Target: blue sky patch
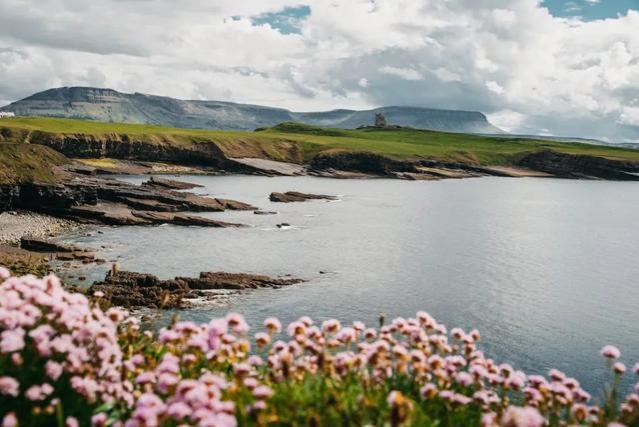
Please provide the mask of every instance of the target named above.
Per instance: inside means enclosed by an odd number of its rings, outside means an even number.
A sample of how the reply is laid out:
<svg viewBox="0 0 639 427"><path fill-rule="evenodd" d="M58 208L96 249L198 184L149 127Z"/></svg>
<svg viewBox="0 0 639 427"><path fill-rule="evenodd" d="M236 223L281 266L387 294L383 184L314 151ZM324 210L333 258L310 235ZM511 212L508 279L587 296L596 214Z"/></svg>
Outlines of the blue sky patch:
<svg viewBox="0 0 639 427"><path fill-rule="evenodd" d="M256 16L251 18L252 23L255 25L269 24L272 28L276 29L283 34L300 33L300 23L311 14L311 7L304 5L303 6L293 7L289 7L277 12L271 12Z"/></svg>
<svg viewBox="0 0 639 427"><path fill-rule="evenodd" d="M574 17L578 16L587 21L591 20L609 18L615 18L620 14L625 15L629 9L639 10L639 0L545 0L542 5L550 10L552 15L559 17Z"/></svg>

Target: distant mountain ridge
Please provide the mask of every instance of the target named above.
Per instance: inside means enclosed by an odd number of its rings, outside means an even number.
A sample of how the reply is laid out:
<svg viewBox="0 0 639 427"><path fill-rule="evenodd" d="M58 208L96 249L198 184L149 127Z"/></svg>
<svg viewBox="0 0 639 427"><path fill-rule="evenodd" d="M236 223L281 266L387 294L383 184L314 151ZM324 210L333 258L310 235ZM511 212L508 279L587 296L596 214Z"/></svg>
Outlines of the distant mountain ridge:
<svg viewBox="0 0 639 427"><path fill-rule="evenodd" d="M273 126L279 123L294 121L315 125L347 129L372 124L375 113L382 112L390 124L418 128L452 132L475 133L503 133L500 129L492 125L482 112L434 109L414 107L391 106L362 111L341 109L322 112L295 112L281 108L217 101L182 100L168 97L137 93L129 94L110 89L86 87L62 87L43 91L0 108L0 111L10 111L19 116L39 116L84 119L111 122L153 124L177 127L230 130L252 130L256 128Z"/></svg>

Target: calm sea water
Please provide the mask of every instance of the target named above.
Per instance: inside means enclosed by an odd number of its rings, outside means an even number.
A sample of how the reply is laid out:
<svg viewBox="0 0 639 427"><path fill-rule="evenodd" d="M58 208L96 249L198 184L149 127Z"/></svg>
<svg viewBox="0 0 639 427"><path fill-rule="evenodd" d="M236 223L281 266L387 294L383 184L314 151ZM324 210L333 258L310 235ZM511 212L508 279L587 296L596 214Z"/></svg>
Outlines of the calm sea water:
<svg viewBox="0 0 639 427"><path fill-rule="evenodd" d="M121 268L153 273L167 279L179 275L196 275L201 271L251 272L276 276L289 274L309 281L286 289L258 291L235 297L224 307L183 312L181 317L204 322L233 310L244 314L255 325L272 314L287 322L306 314L319 321L333 316L345 322L359 319L375 326L381 311L390 319L396 316L410 316L423 308L450 327L477 328L481 331L484 351L500 361L506 361L531 373L542 373L554 366L578 377L587 388L596 389L604 378L604 364L597 352L606 343L618 345L628 365L639 359L639 184L633 183L537 179L482 178L433 182L412 182L392 180L336 180L307 177L283 177L225 176L179 178L205 185L198 193L244 201L280 214L261 216L248 212L210 213L205 216L252 225L244 229L208 229L167 226L103 228L104 233L89 237L68 236L72 240L98 247L105 244L104 258L122 257ZM341 200L285 204L270 203L269 192L290 190L339 195ZM277 229L276 223L290 222L292 229ZM127 177L130 182L140 182L148 178Z"/></svg>

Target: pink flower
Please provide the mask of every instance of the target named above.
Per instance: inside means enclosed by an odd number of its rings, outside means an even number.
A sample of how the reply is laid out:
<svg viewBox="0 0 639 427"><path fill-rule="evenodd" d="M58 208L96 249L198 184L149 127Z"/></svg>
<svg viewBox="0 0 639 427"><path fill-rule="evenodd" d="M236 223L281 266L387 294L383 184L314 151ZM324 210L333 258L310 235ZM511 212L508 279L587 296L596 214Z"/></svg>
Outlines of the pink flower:
<svg viewBox="0 0 639 427"><path fill-rule="evenodd" d="M5 353L9 353L21 350L25 345L24 341L25 331L21 327L16 329L8 330L3 331L0 335L0 352Z"/></svg>
<svg viewBox="0 0 639 427"><path fill-rule="evenodd" d="M613 366L613 370L614 370L616 374L620 375L624 374L626 370L626 366L623 363L619 362L615 362Z"/></svg>
<svg viewBox="0 0 639 427"><path fill-rule="evenodd" d="M562 372L556 369L550 369L549 372L549 376L550 376L552 380L557 381L563 382L566 377L566 375Z"/></svg>
<svg viewBox="0 0 639 427"><path fill-rule="evenodd" d="M251 369L251 365L244 363L238 363L233 366L233 370L235 374L241 377L243 377L250 373Z"/></svg>
<svg viewBox="0 0 639 427"><path fill-rule="evenodd" d="M337 333L336 338L337 339L343 343L346 343L354 341L356 337L355 328L346 327L342 329Z"/></svg>
<svg viewBox="0 0 639 427"><path fill-rule="evenodd" d="M639 375L639 363L636 363L633 368L634 373L638 375Z"/></svg>
<svg viewBox="0 0 639 427"><path fill-rule="evenodd" d="M300 321L296 321L291 323L290 323L287 328L287 332L289 336L294 337L298 335L305 335L307 327L306 324Z"/></svg>
<svg viewBox="0 0 639 427"><path fill-rule="evenodd" d="M333 333L340 329L340 323L338 320L334 319L330 319L325 321L322 323L322 329L324 332L328 332Z"/></svg>
<svg viewBox="0 0 639 427"><path fill-rule="evenodd" d="M138 384L144 384L154 382L156 381L156 377L154 373L152 372L147 372L149 371L141 373L137 376L135 382Z"/></svg>
<svg viewBox="0 0 639 427"><path fill-rule="evenodd" d="M66 427L79 427L79 424L77 419L73 417L67 417L65 424Z"/></svg>
<svg viewBox="0 0 639 427"><path fill-rule="evenodd" d="M456 380L460 385L465 386L470 386L473 382L473 376L466 372L461 372L457 374Z"/></svg>
<svg viewBox="0 0 639 427"><path fill-rule="evenodd" d="M4 377L0 377L0 394L8 395L10 396L17 397L19 392L19 382L12 377L6 376L2 376Z"/></svg>
<svg viewBox="0 0 639 427"><path fill-rule="evenodd" d="M249 357L247 361L251 366L260 366L264 363L261 357L257 355L253 355Z"/></svg>
<svg viewBox="0 0 639 427"><path fill-rule="evenodd" d="M272 396L273 392L269 387L263 385L255 388L252 392L255 398L262 400L267 399Z"/></svg>
<svg viewBox="0 0 639 427"><path fill-rule="evenodd" d="M251 407L251 410L254 412L265 410L267 407L266 403L263 401L255 401Z"/></svg>
<svg viewBox="0 0 639 427"><path fill-rule="evenodd" d="M497 416L494 412L490 412L492 413L483 414L480 423L481 427L492 427L497 425L496 420Z"/></svg>
<svg viewBox="0 0 639 427"><path fill-rule="evenodd" d="M270 341L270 336L267 334L263 332L259 332L255 334L255 340L256 344L260 347L263 347L267 345Z"/></svg>
<svg viewBox="0 0 639 427"><path fill-rule="evenodd" d="M7 268L0 266L0 279L4 280L8 279L11 275L10 271Z"/></svg>
<svg viewBox="0 0 639 427"><path fill-rule="evenodd" d="M46 362L45 366L45 370L47 374L51 379L55 381L56 380L60 377L63 372L63 366L58 363L52 360L50 360Z"/></svg>
<svg viewBox="0 0 639 427"><path fill-rule="evenodd" d="M18 425L18 420L14 412L11 412L4 416L4 417L2 421L2 427L17 427Z"/></svg>
<svg viewBox="0 0 639 427"><path fill-rule="evenodd" d="M220 344L221 337L227 332L227 322L223 319L214 319L209 323L208 328L208 345L210 350L216 350Z"/></svg>
<svg viewBox="0 0 639 427"><path fill-rule="evenodd" d="M46 383L40 386L36 385L31 386L26 390L25 395L29 400L36 401L40 401L45 399L53 390L53 389L50 385Z"/></svg>
<svg viewBox="0 0 639 427"><path fill-rule="evenodd" d="M364 335L365 339L370 340L372 340L376 338L377 336L377 332L376 330L372 328L369 328L364 331Z"/></svg>
<svg viewBox="0 0 639 427"><path fill-rule="evenodd" d="M425 398L430 398L434 397L437 393L437 387L432 383L426 383L420 390L421 395Z"/></svg>
<svg viewBox="0 0 639 427"><path fill-rule="evenodd" d="M310 327L312 324L313 326L313 320L308 316L303 316L298 319L298 320L303 323L308 327Z"/></svg>
<svg viewBox="0 0 639 427"><path fill-rule="evenodd" d="M249 326L242 315L235 313L229 313L226 317L226 321L233 331L240 334L245 334L249 331Z"/></svg>
<svg viewBox="0 0 639 427"><path fill-rule="evenodd" d="M271 317L264 320L264 326L269 332L273 333L277 333L281 332L282 328L282 326L280 322L277 318Z"/></svg>
<svg viewBox="0 0 639 427"><path fill-rule="evenodd" d="M618 359L620 356L620 352L618 348L614 346L610 345L606 345L601 349L600 354L605 357L609 359Z"/></svg>
<svg viewBox="0 0 639 427"><path fill-rule="evenodd" d="M92 427L102 427L106 426L107 419L108 419L106 414L102 412L95 415L91 417L91 423Z"/></svg>
<svg viewBox="0 0 639 427"><path fill-rule="evenodd" d="M541 415L537 409L530 407L517 407L511 406L506 411L501 420L501 425L505 427L542 427L545 423L545 419Z"/></svg>
<svg viewBox="0 0 639 427"><path fill-rule="evenodd" d="M192 414L192 410L185 402L176 402L169 405L167 410L167 414L174 419L179 420L187 417Z"/></svg>

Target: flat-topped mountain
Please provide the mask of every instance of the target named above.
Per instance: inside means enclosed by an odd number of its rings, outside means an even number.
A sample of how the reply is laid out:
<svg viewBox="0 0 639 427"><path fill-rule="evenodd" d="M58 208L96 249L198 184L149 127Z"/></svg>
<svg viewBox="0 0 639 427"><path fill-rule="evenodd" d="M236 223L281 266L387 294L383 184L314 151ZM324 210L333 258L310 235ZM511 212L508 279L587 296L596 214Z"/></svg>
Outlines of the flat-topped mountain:
<svg viewBox="0 0 639 427"><path fill-rule="evenodd" d="M293 121L322 126L348 129L372 124L376 113L382 113L389 124L424 129L469 133L502 133L499 129L492 125L483 114L479 112L394 106L362 111L341 109L323 112L294 112L280 108L216 101L180 100L174 98L136 93L128 94L109 89L85 87L64 87L45 90L1 108L0 111L10 111L19 116L38 116L85 119L108 122L153 124L187 128L252 130L256 128L273 126L279 123Z"/></svg>

